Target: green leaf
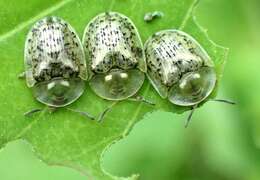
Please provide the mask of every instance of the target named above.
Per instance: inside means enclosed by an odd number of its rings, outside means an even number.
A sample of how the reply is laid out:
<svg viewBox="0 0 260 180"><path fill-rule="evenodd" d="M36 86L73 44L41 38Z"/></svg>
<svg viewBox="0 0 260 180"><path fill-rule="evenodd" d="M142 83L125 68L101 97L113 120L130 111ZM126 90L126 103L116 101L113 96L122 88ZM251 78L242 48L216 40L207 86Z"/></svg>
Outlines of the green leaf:
<svg viewBox="0 0 260 180"><path fill-rule="evenodd" d="M197 2L196 0L93 0L66 0L53 4L54 0L42 1L30 1L30 3L24 0L18 2L14 0L5 1L1 0L0 4L2 8L6 3L10 6L8 11L2 11L3 15L0 22L1 27L0 34L0 73L0 97L1 101L0 106L0 147L11 141L18 139L25 139L32 145L38 157L50 165L61 165L74 168L95 179L113 179L114 177L103 171L100 163L102 155L105 149L127 135L136 122L137 122L148 112L159 110L169 111L175 113L181 113L188 109L175 106L165 100L162 100L148 82L146 81L140 93L148 99L150 99L156 103L156 108L142 103L125 101L118 104L108 115L103 123L99 123L85 119L77 114L69 112L65 109L60 109L56 112L52 114L48 113L47 109L39 114L35 115L31 118L24 118L23 113L34 108L44 108L44 105L39 103L34 99L30 90L26 87L25 82L17 79L17 75L24 70L23 63L23 58L24 42L28 31L34 22L43 17L49 15L54 15L62 17L70 23L77 31L81 37L86 24L97 14L106 11L115 11L123 13L132 19L139 30L143 42L151 35L157 31L171 28L180 29L190 34L197 39L206 50L215 62L219 80L223 70L227 50L213 43L208 37L205 31L196 22L193 17L193 11ZM85 94L76 102L69 107L76 109L87 111L97 116L104 108L108 106L111 102L103 100L98 97L87 87ZM164 17L156 20L148 24L143 21L144 14L153 11L163 11ZM13 12L19 10L18 16ZM138 176L133 176L129 179L134 179Z"/></svg>

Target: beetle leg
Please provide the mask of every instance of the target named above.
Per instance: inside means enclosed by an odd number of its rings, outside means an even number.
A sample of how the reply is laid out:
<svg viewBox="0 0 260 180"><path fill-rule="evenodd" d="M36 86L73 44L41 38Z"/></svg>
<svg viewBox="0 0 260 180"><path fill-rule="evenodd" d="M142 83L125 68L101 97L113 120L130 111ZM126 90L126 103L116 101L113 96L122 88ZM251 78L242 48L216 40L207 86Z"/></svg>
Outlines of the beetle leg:
<svg viewBox="0 0 260 180"><path fill-rule="evenodd" d="M136 96L128 98L128 100L132 101L141 102L154 106L155 106L155 103L150 101L146 99L142 96L138 95L136 95Z"/></svg>
<svg viewBox="0 0 260 180"><path fill-rule="evenodd" d="M24 79L26 75L26 72L23 72L18 75L18 79Z"/></svg>
<svg viewBox="0 0 260 180"><path fill-rule="evenodd" d="M103 111L99 116L98 121L98 122L102 122L106 114L110 111L111 111L111 110L113 107L114 106L118 103L120 102L118 101L116 101L114 102L104 110Z"/></svg>
<svg viewBox="0 0 260 180"><path fill-rule="evenodd" d="M40 112L44 109L42 109L36 108L38 109L33 109L25 113L24 112L24 116L28 116L28 117L35 113Z"/></svg>
<svg viewBox="0 0 260 180"><path fill-rule="evenodd" d="M195 106L192 106L192 108L188 117L185 124L185 128L187 128L191 120L192 116L194 112L197 107L197 105L193 105Z"/></svg>
<svg viewBox="0 0 260 180"><path fill-rule="evenodd" d="M87 112L74 109L69 108L65 108L68 110L72 112L79 113L79 114L84 116L92 120L96 120L94 119L96 118Z"/></svg>
<svg viewBox="0 0 260 180"><path fill-rule="evenodd" d="M214 100L210 100L213 101L220 102L233 105L236 105L236 103L232 101L221 99L212 99Z"/></svg>

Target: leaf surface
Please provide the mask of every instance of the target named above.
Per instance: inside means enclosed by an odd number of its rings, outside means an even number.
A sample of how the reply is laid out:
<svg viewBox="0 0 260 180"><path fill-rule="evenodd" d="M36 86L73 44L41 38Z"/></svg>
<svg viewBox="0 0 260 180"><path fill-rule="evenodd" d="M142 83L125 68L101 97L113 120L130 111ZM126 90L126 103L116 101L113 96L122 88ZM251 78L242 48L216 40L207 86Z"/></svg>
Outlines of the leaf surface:
<svg viewBox="0 0 260 180"><path fill-rule="evenodd" d="M36 101L32 96L31 90L27 88L25 82L17 79L18 74L24 71L23 62L23 54L26 35L33 23L46 16L53 15L62 17L72 25L81 37L86 25L93 17L102 12L109 11L116 11L126 15L131 18L139 30L143 43L151 35L160 30L173 28L182 30L190 34L197 39L209 54L215 63L219 80L223 70L227 50L213 43L208 37L204 30L196 22L193 16L193 12L197 2L196 0L91 0L69 0L59 1L49 0L47 1L32 1L29 7L16 5L10 7L10 11L4 11L0 23L2 29L0 31L0 69L1 73L0 78L0 97L1 101L0 106L0 147L11 141L18 139L24 139L32 145L38 157L50 165L61 165L71 167L80 171L87 175L92 179L112 179L116 178L103 171L100 163L102 155L105 149L120 139L125 137L130 131L134 124L141 120L146 113L158 110L169 111L175 113L181 113L188 109L172 105L168 101L161 99L148 82L146 81L140 92L140 94L156 103L155 107L141 103L126 101L120 103L113 108L106 117L103 123L87 120L85 118L70 112L65 109L60 109L56 112L52 114L48 113L47 108L42 112L30 118L24 118L23 113L34 108L44 108L44 106ZM88 87L81 98L70 106L70 108L82 110L97 115L106 107L112 103L104 100L96 96ZM143 18L146 12L161 11L165 14L163 18L157 19L150 23L144 22ZM17 8L23 17L13 13ZM9 4L15 4L16 0L9 0ZM0 0L0 4L5 5L4 1ZM133 176L129 179L134 179L138 176Z"/></svg>

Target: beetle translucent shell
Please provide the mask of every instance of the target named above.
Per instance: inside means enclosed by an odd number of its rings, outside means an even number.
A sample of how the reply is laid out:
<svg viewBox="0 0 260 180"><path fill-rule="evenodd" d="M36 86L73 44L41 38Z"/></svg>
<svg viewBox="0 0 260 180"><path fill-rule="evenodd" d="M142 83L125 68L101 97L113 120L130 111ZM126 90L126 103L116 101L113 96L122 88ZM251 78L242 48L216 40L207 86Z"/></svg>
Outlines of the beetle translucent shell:
<svg viewBox="0 0 260 180"><path fill-rule="evenodd" d="M199 44L196 40L184 32L176 30L165 30L155 34L147 40L145 47L145 51L147 62L147 74L150 81L162 98L167 98L174 104L182 106L193 106L205 100L211 93L215 87L216 79L216 74L214 68L214 64L204 49Z"/></svg>
<svg viewBox="0 0 260 180"><path fill-rule="evenodd" d="M145 79L146 65L142 43L136 28L130 19L123 15L115 12L108 12L97 15L88 25L85 30L83 40L83 47L84 47L88 66L90 74L89 81L90 86L96 94L105 99L112 100L123 100L136 94L141 87Z"/></svg>
<svg viewBox="0 0 260 180"><path fill-rule="evenodd" d="M34 95L37 100L51 107L63 107L73 102L81 96L84 91L85 83L84 81L87 79L87 72L83 48L81 44L80 40L75 31L67 22L57 17L47 17L37 22L28 33L25 46L25 66L26 70L25 72L27 84L32 90Z"/></svg>

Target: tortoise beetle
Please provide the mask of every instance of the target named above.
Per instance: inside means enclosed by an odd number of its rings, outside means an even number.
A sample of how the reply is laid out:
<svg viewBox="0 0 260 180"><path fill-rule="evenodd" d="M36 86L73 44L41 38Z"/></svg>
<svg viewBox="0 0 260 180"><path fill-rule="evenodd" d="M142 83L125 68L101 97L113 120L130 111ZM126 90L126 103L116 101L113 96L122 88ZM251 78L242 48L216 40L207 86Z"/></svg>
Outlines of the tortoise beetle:
<svg viewBox="0 0 260 180"><path fill-rule="evenodd" d="M24 74L26 78L27 86L32 89L34 97L40 102L52 108L64 107L77 100L83 93L85 89L85 80L87 80L87 70L83 47L79 38L74 29L66 22L62 19L57 17L51 16L42 19L35 23L29 32L26 39L24 54L25 68L25 72ZM28 115L35 112L41 111L41 109L35 109L25 114ZM86 115L92 119L94 119L86 113L74 110L71 110Z"/></svg>
<svg viewBox="0 0 260 180"><path fill-rule="evenodd" d="M112 100L115 104L120 101L127 99L136 101L140 101L150 103L140 96L136 95L143 84L145 79L146 65L142 42L136 27L128 17L116 12L105 12L107 13L102 13L93 18L85 28L83 39L83 49L84 47L89 73L89 84L91 89L100 97L107 100ZM101 113L100 120L102 120L106 112L111 109L113 105Z"/></svg>
<svg viewBox="0 0 260 180"><path fill-rule="evenodd" d="M207 53L194 38L184 32L177 30L164 30L156 33L147 40L144 46L147 63L147 76L153 86L161 97L168 100L175 105L193 107L185 126L187 127L195 108L211 94L216 84L217 79L213 61L211 59ZM233 104L235 103L224 100L214 100Z"/></svg>

